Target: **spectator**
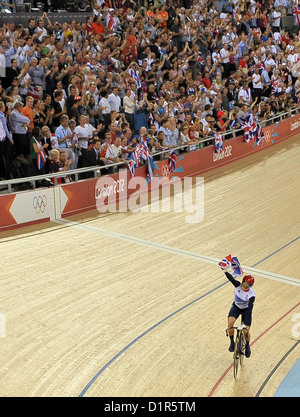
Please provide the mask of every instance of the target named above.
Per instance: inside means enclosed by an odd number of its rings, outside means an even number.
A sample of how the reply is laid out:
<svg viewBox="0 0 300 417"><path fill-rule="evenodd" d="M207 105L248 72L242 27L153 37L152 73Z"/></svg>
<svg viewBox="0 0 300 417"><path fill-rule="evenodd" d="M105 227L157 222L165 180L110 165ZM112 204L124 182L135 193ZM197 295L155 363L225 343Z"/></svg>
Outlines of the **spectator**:
<svg viewBox="0 0 300 417"><path fill-rule="evenodd" d="M115 111L114 110L118 113L119 113L121 104L121 100L118 94L118 87L114 86L113 88L112 86L112 90L111 94L108 95L108 102L110 106L111 111Z"/></svg>
<svg viewBox="0 0 300 417"><path fill-rule="evenodd" d="M110 133L106 133L105 136L105 140L104 144L101 145L101 157L105 159L101 159L107 164L111 164L121 162L123 159L120 158L117 153L115 148L112 144L112 138Z"/></svg>
<svg viewBox="0 0 300 417"><path fill-rule="evenodd" d="M68 112L64 109L62 109L61 103L63 99L63 92L58 90L54 92L54 99L52 105L53 112L52 117L53 122L52 125L55 129L56 128L60 125L60 118L62 115L67 113Z"/></svg>
<svg viewBox="0 0 300 417"><path fill-rule="evenodd" d="M101 93L102 98L100 99L99 104L99 108L101 112L103 119L104 124L107 129L111 121L111 107L108 98L108 92L107 90L103 90Z"/></svg>
<svg viewBox="0 0 300 417"><path fill-rule="evenodd" d="M31 96L27 96L25 100L25 105L22 109L22 114L27 117L30 121L28 126L26 135L29 143L29 141L31 137L32 131L34 127L34 115L33 106L34 100Z"/></svg>
<svg viewBox="0 0 300 417"><path fill-rule="evenodd" d="M85 115L81 115L79 119L79 124L75 127L74 131L77 135L78 139L78 143L80 147L81 153L81 154L78 161L78 166L80 169L83 165L83 161L85 160L85 156L88 149L89 143L89 137L90 133L88 129L85 125L86 125L86 117Z"/></svg>
<svg viewBox="0 0 300 417"><path fill-rule="evenodd" d="M15 152L16 156L24 155L25 159L29 152L29 141L27 141L27 130L29 125L31 121L29 118L22 114L23 104L24 103L19 102L15 103L14 108L9 116L9 122L12 133L12 136L15 147Z"/></svg>
<svg viewBox="0 0 300 417"><path fill-rule="evenodd" d="M178 126L189 122L189 133L197 138L213 133L221 121L212 121L212 115L217 119L217 113L227 111L230 121L224 130L237 126L237 111L236 106L241 105L240 116L251 111L258 117L288 109L298 103L299 79L299 27L280 33L287 4L276 1L271 7L268 1L259 5L253 1L240 3L235 0L230 2L205 3L196 1L184 8L178 8L171 4L167 6L161 1L143 9L139 4L126 1L124 6L119 2L105 4L99 1L85 22L79 23L74 20L53 25L45 12L37 22L30 18L26 29L16 22L7 24L0 32L0 59L7 72L7 77L2 76L4 90L0 86L0 98L6 106L5 117L12 113L12 123L17 117L14 106L17 101L25 104L27 115L31 117L31 107L27 105L28 95L36 99L34 109L36 126L49 126L52 135L60 126L60 114L74 118L78 127L80 115L90 115L89 135L97 134L104 139L106 133L112 132L115 141L121 131L122 149L128 147L128 139L123 133L127 130L136 134L142 127L163 131L166 145L177 146L179 137ZM75 145L71 142L67 157L75 162L74 153ZM33 127L31 122L25 142L29 145L30 131ZM273 94L268 104L264 100ZM16 125L11 133L16 134ZM20 148L17 139L16 148Z"/></svg>
<svg viewBox="0 0 300 417"><path fill-rule="evenodd" d="M87 151L84 157L83 162L83 166L86 167L98 166L102 166L106 165L107 161L106 157L101 157L101 141L99 138L95 138L94 140L93 138L93 144L92 148ZM93 172L89 173L86 173L86 178L95 176Z"/></svg>
<svg viewBox="0 0 300 417"><path fill-rule="evenodd" d="M12 147L14 143L12 136L8 129L5 114L5 105L3 101L0 101L0 161L3 157L4 165L4 175L6 179L17 178L18 174L13 164L12 151Z"/></svg>
<svg viewBox="0 0 300 417"><path fill-rule="evenodd" d="M63 114L60 118L60 126L56 128L55 133L55 135L58 141L59 149L60 150L65 150L69 159L72 157L71 146L71 141L73 137L73 135L68 125L69 119L67 115Z"/></svg>
<svg viewBox="0 0 300 417"><path fill-rule="evenodd" d="M66 158L63 158L63 161L60 160L60 151L57 149L52 149L50 152L49 172L51 173L55 173L62 172L69 170L70 163L73 161ZM62 177L52 178L52 182L53 184L57 183L58 184L65 183L66 176L60 176ZM63 150L62 153L66 153Z"/></svg>
<svg viewBox="0 0 300 417"><path fill-rule="evenodd" d="M47 155L45 152L49 145L47 142L43 144L42 145L41 138L41 131L39 127L34 127L32 131L32 136L30 140L30 150L31 160L33 164L36 175L42 175L46 173L46 159ZM41 154L44 156L40 158L42 160L42 164L40 165L38 161L39 160L39 156Z"/></svg>

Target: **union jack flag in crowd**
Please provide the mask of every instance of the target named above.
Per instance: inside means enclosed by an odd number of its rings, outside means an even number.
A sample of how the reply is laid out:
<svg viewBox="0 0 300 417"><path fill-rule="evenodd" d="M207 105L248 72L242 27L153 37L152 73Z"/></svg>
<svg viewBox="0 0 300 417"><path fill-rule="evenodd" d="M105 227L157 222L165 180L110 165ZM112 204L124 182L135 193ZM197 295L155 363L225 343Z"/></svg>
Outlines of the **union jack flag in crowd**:
<svg viewBox="0 0 300 417"><path fill-rule="evenodd" d="M221 135L217 133L215 133L215 152L219 154L222 153L223 149L223 139L222 135Z"/></svg>
<svg viewBox="0 0 300 417"><path fill-rule="evenodd" d="M132 177L134 177L135 173L135 169L136 163L134 160L135 159L130 159L128 162L128 168L130 172Z"/></svg>
<svg viewBox="0 0 300 417"><path fill-rule="evenodd" d="M261 127L259 123L255 121L252 114L249 115L245 117L247 118L242 119L241 124L241 125L244 130L244 138L245 142L249 143L251 139L252 140L255 141L255 146L259 144L264 137L263 129Z"/></svg>
<svg viewBox="0 0 300 417"><path fill-rule="evenodd" d="M146 161L147 162L146 165L147 175L151 178L153 177L154 173L155 166L154 165L153 159L151 155L149 150L147 141L145 137L140 137L140 146L139 144L140 152L140 157Z"/></svg>
<svg viewBox="0 0 300 417"><path fill-rule="evenodd" d="M141 82L140 78L139 73L136 69L135 71L131 66L128 71L128 75L134 80L138 89L141 88Z"/></svg>
<svg viewBox="0 0 300 417"><path fill-rule="evenodd" d="M274 80L273 82L272 80L271 88L271 92L272 94L276 94L279 90L280 82L279 80Z"/></svg>
<svg viewBox="0 0 300 417"><path fill-rule="evenodd" d="M231 268L234 276L241 276L243 273L243 271L239 261L237 257L233 257L230 255L229 255L225 257L219 262L219 265L223 271L226 268Z"/></svg>
<svg viewBox="0 0 300 417"><path fill-rule="evenodd" d="M298 0L294 2L293 17L294 15L294 24L300 26L300 5L298 4Z"/></svg>
<svg viewBox="0 0 300 417"><path fill-rule="evenodd" d="M169 172L174 172L176 164L176 156L174 150L171 150L169 156L168 164Z"/></svg>
<svg viewBox="0 0 300 417"><path fill-rule="evenodd" d="M154 171L155 167L154 164L153 159L149 151L147 141L145 137L140 137L140 142L137 146L135 151L130 155L130 160L128 164L128 167L133 177L135 174L135 168L139 166L140 164L140 159L142 159L146 162L146 166L147 174L151 179L153 176Z"/></svg>
<svg viewBox="0 0 300 417"><path fill-rule="evenodd" d="M41 150L37 155L37 165L39 170L40 170L45 166L46 160L46 154L44 150Z"/></svg>

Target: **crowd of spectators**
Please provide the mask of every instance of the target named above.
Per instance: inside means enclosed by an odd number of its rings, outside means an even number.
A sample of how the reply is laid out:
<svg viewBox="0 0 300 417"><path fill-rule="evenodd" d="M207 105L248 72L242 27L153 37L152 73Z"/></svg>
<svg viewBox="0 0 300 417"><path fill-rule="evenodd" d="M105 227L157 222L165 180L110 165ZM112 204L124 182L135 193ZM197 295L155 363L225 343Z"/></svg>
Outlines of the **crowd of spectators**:
<svg viewBox="0 0 300 417"><path fill-rule="evenodd" d="M4 24L0 29L0 67L1 71L0 104L0 178L11 178L97 165L125 162L142 134L146 136L150 152L186 145L189 149L206 146L214 132L222 133L231 129L238 129L243 117L251 112L256 120L262 120L300 105L299 39L299 25L290 30L284 26L285 15L292 15L294 4L292 0L219 0L169 1L98 0L82 2L82 6L90 15L84 22L74 20L60 24L51 20L46 11L38 18L31 17L26 28L19 22ZM63 154L61 163L57 151Z"/></svg>

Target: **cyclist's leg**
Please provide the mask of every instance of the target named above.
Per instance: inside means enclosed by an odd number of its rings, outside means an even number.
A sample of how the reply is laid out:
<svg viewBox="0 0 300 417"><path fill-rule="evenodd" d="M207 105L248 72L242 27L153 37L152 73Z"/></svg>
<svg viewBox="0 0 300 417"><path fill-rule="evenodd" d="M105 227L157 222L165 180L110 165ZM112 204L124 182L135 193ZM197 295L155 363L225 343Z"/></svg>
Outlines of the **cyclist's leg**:
<svg viewBox="0 0 300 417"><path fill-rule="evenodd" d="M246 326L246 330L245 328L244 333L245 341L249 343L250 341L250 326Z"/></svg>
<svg viewBox="0 0 300 417"><path fill-rule="evenodd" d="M251 339L250 333L250 329L252 321L252 316L251 312L247 311L247 308L246 310L243 314L243 322L245 325L247 330L244 330L244 335L246 343L246 349L245 354L247 358L249 358L251 354L250 343L250 337Z"/></svg>
<svg viewBox="0 0 300 417"><path fill-rule="evenodd" d="M240 313L239 310L235 304L232 304L231 308L228 314L228 327L233 327L237 318L238 318ZM228 350L231 352L234 352L234 346L235 348L234 339L234 329L228 329L228 334L230 338L230 345Z"/></svg>

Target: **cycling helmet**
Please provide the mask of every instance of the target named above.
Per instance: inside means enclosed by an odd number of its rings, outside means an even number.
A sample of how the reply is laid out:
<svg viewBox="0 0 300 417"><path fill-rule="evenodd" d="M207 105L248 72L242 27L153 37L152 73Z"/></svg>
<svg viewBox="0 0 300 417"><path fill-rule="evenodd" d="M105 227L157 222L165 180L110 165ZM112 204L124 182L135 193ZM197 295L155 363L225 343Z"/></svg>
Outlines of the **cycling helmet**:
<svg viewBox="0 0 300 417"><path fill-rule="evenodd" d="M254 284L254 280L255 281L253 276L251 275L245 275L243 278L242 282L247 282L249 286L252 286Z"/></svg>

